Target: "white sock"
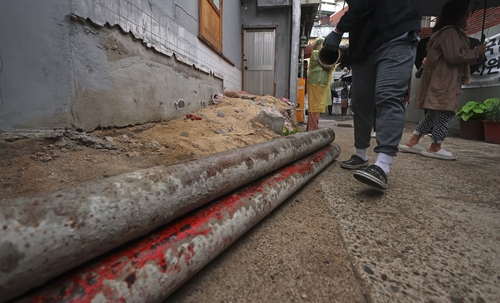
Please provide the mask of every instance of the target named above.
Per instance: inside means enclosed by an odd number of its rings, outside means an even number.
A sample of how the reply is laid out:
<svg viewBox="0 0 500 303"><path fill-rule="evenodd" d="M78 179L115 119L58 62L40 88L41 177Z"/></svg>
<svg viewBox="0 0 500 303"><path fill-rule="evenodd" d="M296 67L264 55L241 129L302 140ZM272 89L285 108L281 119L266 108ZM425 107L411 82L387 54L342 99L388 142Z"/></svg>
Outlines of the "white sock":
<svg viewBox="0 0 500 303"><path fill-rule="evenodd" d="M360 157L361 158L366 161L367 159L368 161L367 150L368 149L360 149L356 148L356 155Z"/></svg>
<svg viewBox="0 0 500 303"><path fill-rule="evenodd" d="M387 154L381 153L379 153L376 160L375 165L379 166L387 175L390 171L390 166L393 162L393 156Z"/></svg>

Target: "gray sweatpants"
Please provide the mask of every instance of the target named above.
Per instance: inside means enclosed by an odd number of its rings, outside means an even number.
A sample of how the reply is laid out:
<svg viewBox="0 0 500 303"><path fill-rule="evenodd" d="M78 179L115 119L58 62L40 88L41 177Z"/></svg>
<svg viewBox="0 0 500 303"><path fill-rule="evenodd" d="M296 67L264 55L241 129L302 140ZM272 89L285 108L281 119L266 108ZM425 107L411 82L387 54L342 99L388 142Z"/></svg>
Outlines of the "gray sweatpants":
<svg viewBox="0 0 500 303"><path fill-rule="evenodd" d="M404 126L405 110L403 100L407 91L416 52L417 34L413 32L409 32L388 41L371 54L362 62L352 63L352 110L354 114L354 131L355 147L363 150L370 146L370 135L376 110L376 118L375 123L377 133L376 137L377 145L374 150L377 153L384 153L390 155L396 155Z"/></svg>

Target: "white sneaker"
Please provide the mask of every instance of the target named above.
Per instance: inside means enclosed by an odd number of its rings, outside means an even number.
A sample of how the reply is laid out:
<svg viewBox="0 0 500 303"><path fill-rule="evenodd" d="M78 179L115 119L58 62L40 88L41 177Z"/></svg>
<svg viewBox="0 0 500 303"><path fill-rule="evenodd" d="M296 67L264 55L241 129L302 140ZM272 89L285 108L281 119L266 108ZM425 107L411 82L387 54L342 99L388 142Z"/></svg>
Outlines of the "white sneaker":
<svg viewBox="0 0 500 303"><path fill-rule="evenodd" d="M371 133L371 138L376 138L376 132L372 132L374 133Z"/></svg>

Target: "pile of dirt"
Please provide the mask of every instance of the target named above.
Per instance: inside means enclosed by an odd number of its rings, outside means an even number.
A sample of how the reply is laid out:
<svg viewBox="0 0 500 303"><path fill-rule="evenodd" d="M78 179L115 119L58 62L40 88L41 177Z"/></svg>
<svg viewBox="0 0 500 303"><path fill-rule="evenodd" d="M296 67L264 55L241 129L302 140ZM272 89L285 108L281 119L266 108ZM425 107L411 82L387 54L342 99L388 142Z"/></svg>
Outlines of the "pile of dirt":
<svg viewBox="0 0 500 303"><path fill-rule="evenodd" d="M284 99L278 99L269 95L257 96L234 92L227 92L223 94L215 95L206 107L178 119L165 122L150 123L132 127L97 130L90 133L81 133L65 130L0 133L0 201L41 192L54 190L123 173L160 165L166 165L192 159L227 150L251 145L273 139L281 136L253 120L263 110L278 113L286 118L286 128L290 130L303 131L303 127L295 122L292 105Z"/></svg>

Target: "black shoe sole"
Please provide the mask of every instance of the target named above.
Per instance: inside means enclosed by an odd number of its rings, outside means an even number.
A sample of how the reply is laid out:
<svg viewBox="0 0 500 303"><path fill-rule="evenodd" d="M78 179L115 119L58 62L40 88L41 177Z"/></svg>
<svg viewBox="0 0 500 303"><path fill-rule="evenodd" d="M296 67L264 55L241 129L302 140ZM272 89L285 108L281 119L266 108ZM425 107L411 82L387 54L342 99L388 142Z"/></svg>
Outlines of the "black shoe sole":
<svg viewBox="0 0 500 303"><path fill-rule="evenodd" d="M387 189L388 185L383 182L366 171L361 170L354 173L354 178L361 182L376 188L381 189Z"/></svg>
<svg viewBox="0 0 500 303"><path fill-rule="evenodd" d="M367 162L360 164L356 165L352 165L341 163L341 167L347 169L356 169L363 168L368 166L368 160Z"/></svg>

